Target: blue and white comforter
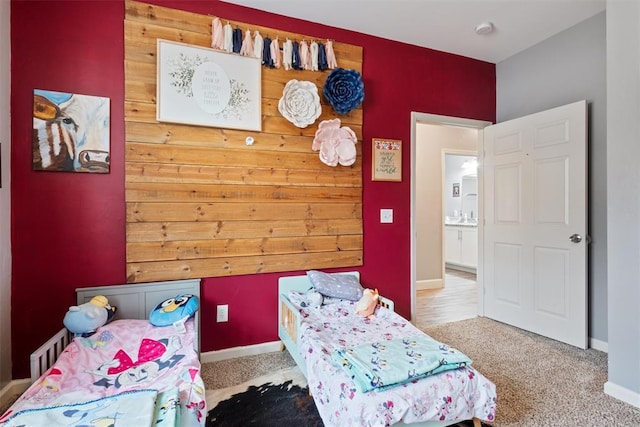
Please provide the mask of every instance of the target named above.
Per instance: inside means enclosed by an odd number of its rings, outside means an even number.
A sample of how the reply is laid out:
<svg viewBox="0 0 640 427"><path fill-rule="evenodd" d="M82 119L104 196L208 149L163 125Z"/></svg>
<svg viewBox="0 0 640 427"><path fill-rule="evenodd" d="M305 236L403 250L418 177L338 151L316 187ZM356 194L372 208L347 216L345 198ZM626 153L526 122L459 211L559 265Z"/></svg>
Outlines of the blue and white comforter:
<svg viewBox="0 0 640 427"><path fill-rule="evenodd" d="M424 334L384 341L378 341L349 348L341 348L334 350L332 355L335 362L342 365L361 391L365 392L375 389L389 388L407 382L470 365L472 361L463 353L431 338Z"/></svg>

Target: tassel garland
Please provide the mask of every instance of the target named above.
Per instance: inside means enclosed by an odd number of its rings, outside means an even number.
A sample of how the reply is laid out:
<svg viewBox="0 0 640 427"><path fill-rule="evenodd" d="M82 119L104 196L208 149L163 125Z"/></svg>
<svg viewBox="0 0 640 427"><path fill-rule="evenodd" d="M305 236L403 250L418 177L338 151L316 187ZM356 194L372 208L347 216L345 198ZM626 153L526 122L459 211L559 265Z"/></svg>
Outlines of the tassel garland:
<svg viewBox="0 0 640 427"><path fill-rule="evenodd" d="M321 43L314 40L309 43L305 40L298 42L287 39L281 46L277 35L273 40L267 36L263 37L256 29L251 37L251 30L244 31L239 28L233 28L228 21L224 26L219 18L214 17L211 26L212 32L211 47L214 49L260 59L262 65L271 68L278 68L282 67L286 70L300 70L323 71L330 69L334 69L338 67L332 40Z"/></svg>
<svg viewBox="0 0 640 427"><path fill-rule="evenodd" d="M293 61L293 42L288 39L284 42L283 47L283 66L285 70L291 70Z"/></svg>
<svg viewBox="0 0 640 427"><path fill-rule="evenodd" d="M231 23L226 23L223 29L223 37L224 35L223 44L223 50L229 53L233 52L233 30L230 24Z"/></svg>
<svg viewBox="0 0 640 427"><path fill-rule="evenodd" d="M239 54L241 50L242 44L242 30L238 28L234 28L236 29L233 29L233 33L232 40L233 40L232 49L233 53L235 53Z"/></svg>
<svg viewBox="0 0 640 427"><path fill-rule="evenodd" d="M319 53L318 48L318 43L314 41L310 44L311 68L312 71L317 71L319 70L318 65L318 57Z"/></svg>
<svg viewBox="0 0 640 427"><path fill-rule="evenodd" d="M334 69L337 68L337 63L335 55L333 48L333 44L331 40L328 40L325 47L326 47L326 52L327 62L328 68Z"/></svg>
<svg viewBox="0 0 640 427"><path fill-rule="evenodd" d="M246 30L244 39L243 40L241 46L240 52L239 52L241 56L254 57L254 50L253 39L251 38L251 34L250 30Z"/></svg>
<svg viewBox="0 0 640 427"><path fill-rule="evenodd" d="M263 54L264 40L263 38L258 31L254 31L254 51L253 56L256 58L262 59L263 58Z"/></svg>
<svg viewBox="0 0 640 427"><path fill-rule="evenodd" d="M224 46L224 37L223 28L220 19L216 17L212 22L212 41L211 46L212 48L221 50Z"/></svg>
<svg viewBox="0 0 640 427"><path fill-rule="evenodd" d="M270 51L272 60L273 62L273 66L276 68L280 68L282 64L282 53L279 46L279 41L277 36L271 43Z"/></svg>

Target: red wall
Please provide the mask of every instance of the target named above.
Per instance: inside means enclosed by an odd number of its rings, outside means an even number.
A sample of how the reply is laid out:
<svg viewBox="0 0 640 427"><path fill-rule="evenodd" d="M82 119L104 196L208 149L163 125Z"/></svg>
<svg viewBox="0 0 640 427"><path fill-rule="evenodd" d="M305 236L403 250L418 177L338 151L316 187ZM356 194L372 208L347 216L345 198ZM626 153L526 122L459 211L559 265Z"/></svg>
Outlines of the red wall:
<svg viewBox="0 0 640 427"><path fill-rule="evenodd" d="M124 116L123 28L124 3L120 1L11 1L12 71L11 102L12 132L12 353L14 378L28 377L28 356L39 344L62 327L62 319L69 305L75 304L75 288L125 283ZM364 264L360 269L363 283L394 299L399 314L410 317L410 113L414 111L491 121L495 121L495 65L488 63L244 8L217 1L153 1L149 3L330 39L364 47L363 75L365 87L363 143L364 203ZM111 171L109 175L37 172L31 169L32 94L35 88L109 97L111 101ZM283 274L205 278L202 283L202 351L208 351L277 340L277 278ZM371 141L373 137L401 139L404 143L402 183L371 182ZM216 304L229 304L229 323L215 324ZM379 208L394 208L394 224L379 224Z"/></svg>

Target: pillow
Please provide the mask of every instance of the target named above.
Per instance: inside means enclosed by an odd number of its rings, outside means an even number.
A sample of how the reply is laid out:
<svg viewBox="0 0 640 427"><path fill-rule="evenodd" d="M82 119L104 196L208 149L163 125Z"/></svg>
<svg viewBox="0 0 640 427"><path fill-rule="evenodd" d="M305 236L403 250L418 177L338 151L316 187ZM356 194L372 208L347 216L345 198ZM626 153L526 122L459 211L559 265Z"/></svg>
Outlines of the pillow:
<svg viewBox="0 0 640 427"><path fill-rule="evenodd" d="M362 297L363 289L357 277L351 274L337 273L331 274L313 270L308 270L307 275L311 283L316 290L325 296L353 301L357 301Z"/></svg>
<svg viewBox="0 0 640 427"><path fill-rule="evenodd" d="M194 315L198 308L198 299L195 295L189 294L180 294L173 298L170 298L160 303L150 312L149 319L150 323L156 326L168 326L185 320Z"/></svg>

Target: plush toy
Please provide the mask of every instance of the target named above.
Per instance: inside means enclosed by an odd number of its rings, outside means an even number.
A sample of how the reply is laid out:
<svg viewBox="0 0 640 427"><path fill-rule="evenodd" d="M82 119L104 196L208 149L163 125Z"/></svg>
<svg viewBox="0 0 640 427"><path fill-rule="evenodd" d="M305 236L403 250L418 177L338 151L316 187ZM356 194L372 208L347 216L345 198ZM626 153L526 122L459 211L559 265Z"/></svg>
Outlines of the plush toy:
<svg viewBox="0 0 640 427"><path fill-rule="evenodd" d="M65 315L63 321L64 326L75 336L79 336L86 337L94 333L96 329L112 320L117 310L115 306L110 305L107 298L101 295L92 298L89 302L76 306L71 306Z"/></svg>
<svg viewBox="0 0 640 427"><path fill-rule="evenodd" d="M316 308L320 307L323 303L324 297L321 293L316 290L312 288L312 289L308 290L304 295L304 299L301 303L301 307L307 307Z"/></svg>
<svg viewBox="0 0 640 427"><path fill-rule="evenodd" d="M369 317L373 316L378 302L379 296L378 290L365 289L363 292L363 295L356 305L356 313L365 317Z"/></svg>
<svg viewBox="0 0 640 427"><path fill-rule="evenodd" d="M181 294L165 300L152 309L149 316L149 322L155 326L168 326L173 325L178 327L182 324L181 329L184 328L184 322L189 318L194 315L198 308L199 304L197 296L190 294Z"/></svg>

